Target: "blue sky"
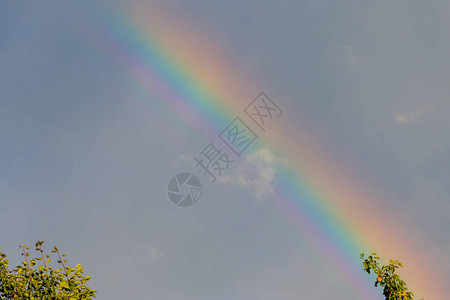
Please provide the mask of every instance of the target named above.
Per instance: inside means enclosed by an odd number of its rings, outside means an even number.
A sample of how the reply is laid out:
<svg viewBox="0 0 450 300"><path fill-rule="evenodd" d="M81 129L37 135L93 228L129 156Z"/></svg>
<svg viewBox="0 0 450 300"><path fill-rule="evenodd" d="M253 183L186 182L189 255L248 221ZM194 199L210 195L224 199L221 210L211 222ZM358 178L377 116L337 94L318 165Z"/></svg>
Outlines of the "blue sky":
<svg viewBox="0 0 450 300"><path fill-rule="evenodd" d="M49 246L56 244L76 263L82 263L98 291L98 299L276 299L360 299L336 269L325 263L313 245L307 243L272 202L269 185L274 183L270 173L264 178L257 151L228 180L205 190L199 203L189 209L178 209L169 203L166 193L167 183L176 172L195 168L185 158L196 153L207 140L206 136L181 121L174 112L172 120L164 118L171 109L152 96L140 93L130 78L129 71L101 49L88 36L85 24L97 24L102 18L102 8L87 1L66 2L54 1L37 2L3 1L0 5L0 220L0 247L18 263L18 245L44 239ZM290 115L304 118L316 135L373 184L391 197L387 200L394 209L402 209L401 220L411 226L408 230L426 238L431 252L446 257L442 262L447 282L450 278L450 215L450 103L449 99L450 45L450 4L446 1L279 1L230 1L168 0L163 2L169 11L200 24L223 44L243 73L264 83L265 92L289 102ZM257 177L251 185L238 185L232 180L247 175Z"/></svg>

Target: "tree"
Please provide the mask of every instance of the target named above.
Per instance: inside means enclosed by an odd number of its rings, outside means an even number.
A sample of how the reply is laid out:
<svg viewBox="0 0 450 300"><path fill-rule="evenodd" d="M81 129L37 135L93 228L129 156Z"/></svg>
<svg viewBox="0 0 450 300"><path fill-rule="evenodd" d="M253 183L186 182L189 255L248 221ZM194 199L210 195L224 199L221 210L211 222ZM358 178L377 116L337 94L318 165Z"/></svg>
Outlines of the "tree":
<svg viewBox="0 0 450 300"><path fill-rule="evenodd" d="M410 290L409 292L406 284L395 272L399 267L403 267L403 264L397 260L390 260L389 265L380 266L379 260L380 260L376 253L372 252L368 258L364 259L364 253L360 254L363 261L364 271L368 273L369 275L372 270L377 276L375 284L374 284L376 288L379 284L383 289L383 294L386 300L412 300L414 295Z"/></svg>
<svg viewBox="0 0 450 300"><path fill-rule="evenodd" d="M19 246L25 259L22 263L11 270L9 266L9 260L6 255L0 252L0 300L23 299L56 300L92 300L95 296L96 291L90 288L85 285L91 276L84 276L82 267L79 263L74 269L67 265L66 255L61 255L57 247L51 251L58 259L59 268L55 269L50 265L51 261L50 255L45 255L42 246L44 241L38 241L35 245L35 249L40 255L35 258L30 258L29 248L25 245Z"/></svg>

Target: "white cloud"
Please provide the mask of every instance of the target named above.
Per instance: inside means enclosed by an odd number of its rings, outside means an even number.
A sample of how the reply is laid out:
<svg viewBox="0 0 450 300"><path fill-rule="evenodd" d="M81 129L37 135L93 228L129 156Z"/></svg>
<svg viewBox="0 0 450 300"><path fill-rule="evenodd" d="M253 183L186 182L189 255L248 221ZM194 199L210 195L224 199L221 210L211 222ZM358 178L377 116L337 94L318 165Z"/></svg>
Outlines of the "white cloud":
<svg viewBox="0 0 450 300"><path fill-rule="evenodd" d="M192 163L194 156L195 155L189 154L180 154L176 159L170 162L170 167L173 168L177 168L182 166L186 166L188 164L192 164Z"/></svg>
<svg viewBox="0 0 450 300"><path fill-rule="evenodd" d="M342 46L341 49L342 50L344 51L344 54L347 60L347 63L352 66L355 65L359 64L365 60L367 59L367 57L356 53L355 48L356 47L350 46Z"/></svg>
<svg viewBox="0 0 450 300"><path fill-rule="evenodd" d="M419 118L425 114L430 112L436 109L438 107L434 104L430 105L427 105L421 106L415 109L411 110L401 113L396 113L395 115L395 119L397 123L402 124L406 124L415 121Z"/></svg>
<svg viewBox="0 0 450 300"><path fill-rule="evenodd" d="M219 182L242 188L250 189L254 196L255 202L261 202L264 198L274 194L275 177L277 173L277 166L286 164L286 160L276 157L267 149L261 149L245 156L244 161L237 161L231 173L218 178Z"/></svg>
<svg viewBox="0 0 450 300"><path fill-rule="evenodd" d="M189 162L189 163L193 161L193 157L195 156L191 155L185 154L180 154L182 155L179 155L179 158L184 162Z"/></svg>
<svg viewBox="0 0 450 300"><path fill-rule="evenodd" d="M165 252L160 250L153 246L142 246L132 250L131 255L130 255L133 260L133 261L144 262L148 262L154 260L162 260L166 259L166 255Z"/></svg>

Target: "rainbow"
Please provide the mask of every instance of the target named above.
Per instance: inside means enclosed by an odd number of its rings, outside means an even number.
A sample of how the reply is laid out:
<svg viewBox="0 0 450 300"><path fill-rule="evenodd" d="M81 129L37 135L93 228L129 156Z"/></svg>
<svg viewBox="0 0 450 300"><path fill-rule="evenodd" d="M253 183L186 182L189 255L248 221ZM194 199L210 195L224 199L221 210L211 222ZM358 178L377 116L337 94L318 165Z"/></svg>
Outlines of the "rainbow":
<svg viewBox="0 0 450 300"><path fill-rule="evenodd" d="M393 218L386 218L387 212L379 208L386 204L387 195L375 191L360 174L355 174L355 169L343 164L334 153L324 151L320 140L312 135L300 116L291 117L287 114L271 125L269 130L262 137L263 143L276 153L289 159L291 167L281 167L276 193L276 201L280 208L302 234L314 243L324 256L347 277L350 288L362 299L379 299L380 291L373 288L373 280L363 273L359 253L375 250L384 257L399 258L406 266L402 273L410 289L414 291L417 298L445 299L446 289L437 259L405 228ZM242 109L259 93L258 85L241 71L241 67L234 65L218 38L214 38L203 31L200 25L184 22L178 15L167 13L164 8L157 5L140 3L139 7L131 5L116 10L101 8L104 14L105 29L94 36L95 40L120 63L126 66L145 93L155 101L161 101L192 127L198 128L211 137L215 137L235 116L242 115ZM278 103L283 103L281 97L277 97ZM290 107L283 107L285 111L290 111ZM301 122L303 130L297 128ZM432 257L425 258L423 252Z"/></svg>

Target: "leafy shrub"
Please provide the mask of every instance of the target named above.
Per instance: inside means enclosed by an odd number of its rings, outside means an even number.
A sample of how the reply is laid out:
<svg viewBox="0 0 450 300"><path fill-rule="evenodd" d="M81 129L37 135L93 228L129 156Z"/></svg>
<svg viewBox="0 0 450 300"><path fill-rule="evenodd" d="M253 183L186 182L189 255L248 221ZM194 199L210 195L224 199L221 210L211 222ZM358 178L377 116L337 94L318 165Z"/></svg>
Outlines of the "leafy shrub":
<svg viewBox="0 0 450 300"><path fill-rule="evenodd" d="M25 245L21 245L22 255L25 259L22 264L15 267L11 270L9 266L9 260L6 255L0 252L0 300L20 299L53 300L90 300L95 297L96 291L85 285L91 276L84 276L82 267L79 263L74 269L67 265L66 255L61 255L56 245L51 252L56 256L59 268L55 270L51 265L51 255L45 255L42 246L44 241L38 241L35 245L35 250L39 253L37 258L30 258L29 248Z"/></svg>
<svg viewBox="0 0 450 300"><path fill-rule="evenodd" d="M383 287L383 294L386 300L412 300L414 295L411 291L408 291L406 284L395 272L399 267L403 267L403 264L397 260L390 260L389 265L381 266L379 262L380 258L376 253L372 252L368 258L364 259L364 253L361 253L361 259L363 259L363 263L364 271L368 273L369 275L372 270L377 276L377 278L375 283L375 287L379 286Z"/></svg>

